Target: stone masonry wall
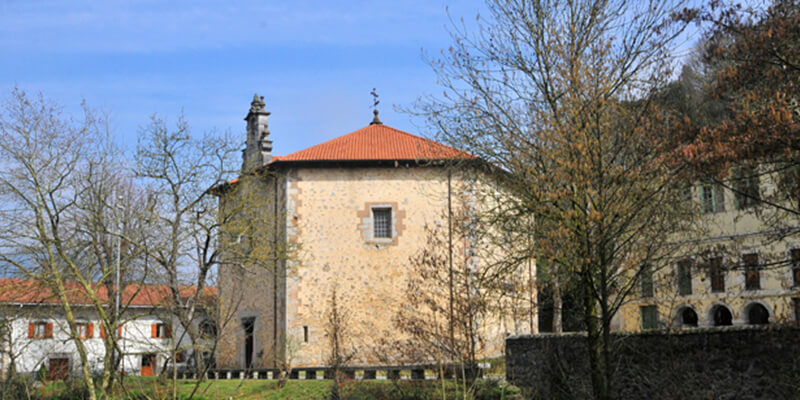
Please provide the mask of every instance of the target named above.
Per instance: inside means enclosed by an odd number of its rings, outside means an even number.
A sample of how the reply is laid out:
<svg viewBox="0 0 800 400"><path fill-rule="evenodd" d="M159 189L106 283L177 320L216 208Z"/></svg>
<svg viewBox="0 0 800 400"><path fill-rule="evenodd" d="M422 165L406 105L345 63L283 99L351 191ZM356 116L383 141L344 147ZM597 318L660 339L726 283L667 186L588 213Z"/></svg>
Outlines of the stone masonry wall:
<svg viewBox="0 0 800 400"><path fill-rule="evenodd" d="M736 327L699 329L669 333L663 331L613 335L615 343L613 352L614 386L616 399L800 399L800 328L771 327ZM543 335L510 337L507 341L506 358L508 379L516 385L525 387L534 399L590 399L591 390L585 334Z"/></svg>
<svg viewBox="0 0 800 400"><path fill-rule="evenodd" d="M394 310L401 305L409 264L409 258L424 247L427 238L424 225L442 221L447 209L447 176L438 168L400 168L310 168L293 171L289 177L287 219L289 240L294 242L299 250L297 262L288 270L286 291L286 334L293 351L294 363L299 366L325 365L329 354L329 340L326 334L326 319L333 287L337 288L339 308L348 314L347 346L359 349L352 363L369 364L377 362L381 354L371 354L368 350L381 338L390 338L396 335L393 323ZM390 239L372 239L371 207L390 207L392 211L392 233Z"/></svg>
<svg viewBox="0 0 800 400"><path fill-rule="evenodd" d="M218 319L220 331L216 356L217 366L221 368L245 368L245 334L243 322L246 318L255 320L252 368L275 368L282 358L281 347L285 317L282 297L285 289L285 281L282 276L285 263L278 254L278 266L268 255L265 264L240 266L243 250L239 249L234 257L232 249L223 248L218 281L220 304ZM276 239L271 235L277 235L278 243L283 240L285 209L285 177L269 175L254 177L242 177L236 192L231 192L220 198L221 213L230 212L229 208L243 207L247 210L236 210L237 219L229 223L255 236L252 240L261 252L270 254L281 251L271 245ZM245 245L249 239L241 236L240 241ZM253 218L241 224L240 218ZM227 240L236 241L235 237Z"/></svg>

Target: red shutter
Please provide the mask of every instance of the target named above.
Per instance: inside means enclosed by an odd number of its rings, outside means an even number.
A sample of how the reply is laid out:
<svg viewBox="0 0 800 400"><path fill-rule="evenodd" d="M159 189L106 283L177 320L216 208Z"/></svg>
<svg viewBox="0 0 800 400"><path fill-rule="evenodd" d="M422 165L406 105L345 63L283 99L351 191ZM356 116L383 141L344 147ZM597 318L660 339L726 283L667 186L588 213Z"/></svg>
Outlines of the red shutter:
<svg viewBox="0 0 800 400"><path fill-rule="evenodd" d="M35 326L35 324L33 323L29 323L28 334L28 338L34 338Z"/></svg>
<svg viewBox="0 0 800 400"><path fill-rule="evenodd" d="M152 324L151 327L151 338L157 338L158 336L158 328L157 324Z"/></svg>
<svg viewBox="0 0 800 400"><path fill-rule="evenodd" d="M165 325L165 338L171 338L171 326L169 325Z"/></svg>
<svg viewBox="0 0 800 400"><path fill-rule="evenodd" d="M86 336L88 338L93 338L93 325L94 324L90 323L88 325L87 323Z"/></svg>
<svg viewBox="0 0 800 400"><path fill-rule="evenodd" d="M118 329L118 334L117 338L122 338L122 326L119 326Z"/></svg>
<svg viewBox="0 0 800 400"><path fill-rule="evenodd" d="M46 324L45 333L45 338L52 338L53 336L53 323L48 323Z"/></svg>
<svg viewBox="0 0 800 400"><path fill-rule="evenodd" d="M101 324L100 327L100 336L101 338L105 338L105 332L104 325Z"/></svg>

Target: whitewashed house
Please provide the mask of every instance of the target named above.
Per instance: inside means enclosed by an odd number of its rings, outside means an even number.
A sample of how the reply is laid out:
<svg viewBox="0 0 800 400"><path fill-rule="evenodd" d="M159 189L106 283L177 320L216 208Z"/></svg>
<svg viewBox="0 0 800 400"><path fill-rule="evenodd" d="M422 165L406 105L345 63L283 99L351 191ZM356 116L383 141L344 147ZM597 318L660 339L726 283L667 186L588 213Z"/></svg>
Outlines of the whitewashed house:
<svg viewBox="0 0 800 400"><path fill-rule="evenodd" d="M80 358L63 314L62 308L48 290L40 288L35 281L1 278L0 283L0 315L3 321L0 342L0 370L5 374L15 367L17 373L26 374L35 373L44 366L52 379L62 379L68 375L79 373ZM178 367L185 368L190 360L191 342L184 329L163 305L169 292L166 286L144 285L139 287L130 286L125 288L122 296L123 312L122 322L118 332L121 338L122 358L121 372L127 375L151 376L160 373L163 368L172 365L174 353ZM79 299L71 303L78 323L77 327L87 351L92 370L98 372L102 371L105 348L102 339L106 334L93 308ZM211 338L215 333L215 323L203 316L197 322ZM210 298L216 298L216 288L206 288ZM191 286L183 289L191 292Z"/></svg>

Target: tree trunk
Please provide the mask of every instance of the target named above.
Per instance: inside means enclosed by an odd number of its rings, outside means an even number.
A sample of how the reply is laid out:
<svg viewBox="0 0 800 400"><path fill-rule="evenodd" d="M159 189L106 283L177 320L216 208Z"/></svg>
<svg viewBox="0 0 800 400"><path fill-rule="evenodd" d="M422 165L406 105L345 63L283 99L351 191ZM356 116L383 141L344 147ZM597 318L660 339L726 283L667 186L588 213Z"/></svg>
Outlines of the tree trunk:
<svg viewBox="0 0 800 400"><path fill-rule="evenodd" d="M558 279L553 279L553 308L552 331L554 333L563 333L562 312L563 302L560 288L560 284Z"/></svg>
<svg viewBox="0 0 800 400"><path fill-rule="evenodd" d="M607 358L604 350L604 340L597 302L594 297L590 279L584 279L584 292L583 296L585 309L584 314L587 331L587 342L589 354L590 370L593 397L597 400L612 400L609 377L608 365L606 363Z"/></svg>

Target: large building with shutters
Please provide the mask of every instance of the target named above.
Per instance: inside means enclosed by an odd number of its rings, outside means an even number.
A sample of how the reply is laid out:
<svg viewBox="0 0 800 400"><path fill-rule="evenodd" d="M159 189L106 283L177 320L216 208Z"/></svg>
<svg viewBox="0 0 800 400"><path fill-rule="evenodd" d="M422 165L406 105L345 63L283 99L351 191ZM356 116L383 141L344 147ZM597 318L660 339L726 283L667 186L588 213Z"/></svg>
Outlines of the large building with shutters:
<svg viewBox="0 0 800 400"><path fill-rule="evenodd" d="M44 368L52 379L62 379L69 375L78 373L80 360L60 305L48 289L31 280L2 278L0 282L0 316L2 320L0 340L0 370L4 376L14 367L16 373L33 374ZM190 343L182 328L163 306L169 293L166 287L155 285L126 288L122 301L127 304L122 324L118 329L123 355L121 371L128 375L150 376L158 374L164 366L172 365L174 349L178 349L177 360L178 366L185 366L189 359ZM86 302L76 298L72 303L77 323L77 331L87 350L92 371L102 371L105 352L103 341L106 332L93 310ZM215 294L215 288L210 288L209 294Z"/></svg>
<svg viewBox="0 0 800 400"><path fill-rule="evenodd" d="M702 182L693 185L686 193L702 214L698 223L702 228L702 233L696 237L683 237L675 241L684 251L680 252L670 265L657 271L644 271L641 284L623 309L616 323L618 329L626 331L657 329L686 329L723 326L785 324L800 324L800 238L797 234L797 223L791 215L767 222L769 214L759 208L758 198L772 193L775 189L775 176L751 174L742 179L733 174L722 183Z"/></svg>
<svg viewBox="0 0 800 400"><path fill-rule="evenodd" d="M371 122L360 129L288 155L273 156L263 99L255 96L247 117L247 137L241 176L220 192L222 214L234 201L232 192L247 193L256 200L247 207L260 210L267 227L264 236L254 237L252 231L232 239L237 243L286 243L271 249L275 257L267 256L261 269L223 262L219 274L221 315L230 315L231 322L220 335L216 360L220 368L275 368L288 359L294 366L321 366L327 363L330 352L327 315L334 289L338 294L338 306L348 313L347 338L357 350L351 363L366 364L398 362L383 354L376 354L377 344L402 337L393 320L399 307L418 307L404 298L411 259L429 244L426 226L447 226L457 187L466 185L452 169L444 168L446 160L472 157L458 150L386 125L379 120L377 109ZM528 303L523 316L499 315L489 325L487 353L501 355L506 335L535 332L534 308ZM533 267L519 281L532 282Z"/></svg>

